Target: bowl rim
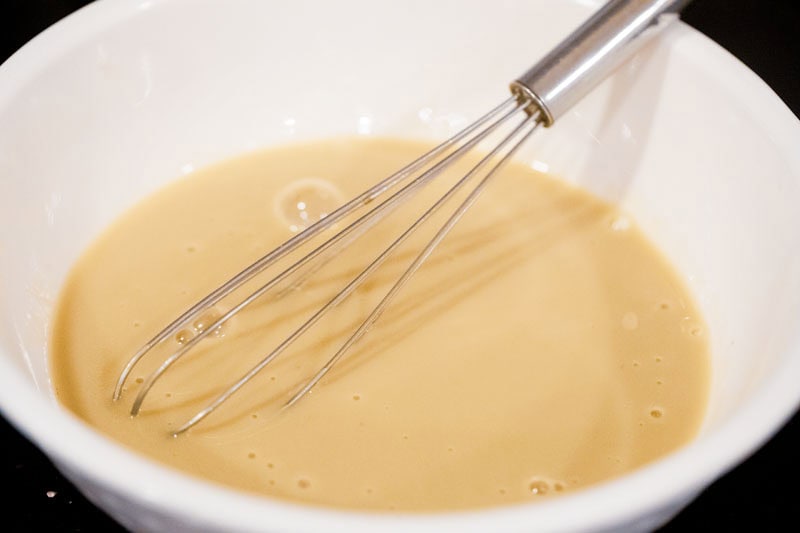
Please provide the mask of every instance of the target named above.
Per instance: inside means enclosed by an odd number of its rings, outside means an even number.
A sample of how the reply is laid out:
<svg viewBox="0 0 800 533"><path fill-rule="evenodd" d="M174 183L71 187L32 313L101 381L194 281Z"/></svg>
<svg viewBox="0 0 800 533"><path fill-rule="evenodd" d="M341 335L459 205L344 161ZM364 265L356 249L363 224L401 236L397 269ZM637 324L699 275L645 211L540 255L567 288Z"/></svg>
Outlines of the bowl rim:
<svg viewBox="0 0 800 533"><path fill-rule="evenodd" d="M534 523L540 529L572 531L587 527L608 528L640 514L642 509L657 509L687 493L695 494L749 455L778 431L800 406L800 329L792 338L784 363L754 392L752 400L711 434L702 435L682 448L627 475L561 497L544 505L538 503L434 513L393 514L323 508L267 499L203 481L164 466L124 448L87 425L33 388L20 368L0 357L0 413L56 462L69 477L90 478L119 495L167 515L178 514L189 523L218 528L233 525L246 531L263 529L263 517L268 515L275 529L298 531L365 531L441 530L448 527L458 531L519 530ZM0 65L0 107L34 75L57 56L98 31L128 19L152 4L152 0L108 0L88 5L48 28ZM774 132L773 140L796 175L800 177L800 121L761 79L719 45L684 23L677 23L681 46L693 52L719 79L732 81L726 85L743 101L759 102L759 119Z"/></svg>

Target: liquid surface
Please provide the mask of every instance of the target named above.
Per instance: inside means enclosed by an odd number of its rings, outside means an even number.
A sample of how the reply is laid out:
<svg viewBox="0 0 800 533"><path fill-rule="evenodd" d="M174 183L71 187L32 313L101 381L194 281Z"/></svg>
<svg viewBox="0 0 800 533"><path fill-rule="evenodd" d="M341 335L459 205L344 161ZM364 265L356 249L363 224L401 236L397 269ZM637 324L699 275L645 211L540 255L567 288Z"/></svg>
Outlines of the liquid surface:
<svg viewBox="0 0 800 533"><path fill-rule="evenodd" d="M688 442L698 430L706 404L710 374L705 326L679 278L628 217L588 194L519 164L508 165L368 332L306 397L284 412L280 407L339 347L431 236L410 239L363 287L335 309L207 419L176 439L169 434L262 358L341 288L408 224L422 198L388 217L346 248L327 254L322 268L300 286L296 277L222 326L179 361L154 386L137 418L127 414L146 377L164 358L224 313L236 299L232 298L207 311L148 355L134 370L119 401L110 399L118 374L139 346L201 297L279 243L424 151L421 143L350 139L279 148L233 159L177 181L128 212L91 247L73 269L63 289L51 336L51 374L58 399L69 409L116 440L163 463L222 484L283 499L347 508L418 511L467 508L544 500L628 472ZM266 280L260 277L247 287L252 290Z"/></svg>

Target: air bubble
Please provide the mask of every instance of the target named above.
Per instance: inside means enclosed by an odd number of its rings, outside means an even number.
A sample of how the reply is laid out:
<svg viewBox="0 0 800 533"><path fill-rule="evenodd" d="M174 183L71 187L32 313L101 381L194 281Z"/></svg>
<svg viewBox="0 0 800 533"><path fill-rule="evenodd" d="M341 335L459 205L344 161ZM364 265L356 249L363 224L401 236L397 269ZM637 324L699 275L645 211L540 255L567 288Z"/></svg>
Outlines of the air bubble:
<svg viewBox="0 0 800 533"><path fill-rule="evenodd" d="M309 226L327 216L343 203L343 195L333 184L318 178L306 178L289 183L276 197L275 208L278 215L288 226L291 231L296 233L305 229Z"/></svg>
<svg viewBox="0 0 800 533"><path fill-rule="evenodd" d="M638 316L634 312L628 312L623 315L621 323L623 328L627 330L634 330L638 328L639 323Z"/></svg>
<svg viewBox="0 0 800 533"><path fill-rule="evenodd" d="M194 332L187 329L185 329L178 332L175 336L175 341L179 344L185 344L191 340L194 336Z"/></svg>
<svg viewBox="0 0 800 533"><path fill-rule="evenodd" d="M531 494L536 495L544 495L548 493L550 489L549 483L544 480L538 479L530 482L528 487Z"/></svg>

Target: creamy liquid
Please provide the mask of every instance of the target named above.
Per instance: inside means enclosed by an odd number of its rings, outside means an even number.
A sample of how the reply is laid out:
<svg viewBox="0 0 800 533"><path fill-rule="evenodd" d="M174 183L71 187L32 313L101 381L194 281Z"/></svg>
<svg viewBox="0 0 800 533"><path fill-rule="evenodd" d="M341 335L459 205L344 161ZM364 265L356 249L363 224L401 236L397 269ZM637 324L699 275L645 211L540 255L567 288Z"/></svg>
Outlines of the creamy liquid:
<svg viewBox="0 0 800 533"><path fill-rule="evenodd" d="M127 415L142 381L168 354L232 304L228 299L159 347L136 367L119 402L111 399L114 384L127 359L158 330L209 291L316 218L425 151L423 144L393 140L344 139L268 150L224 162L179 180L125 214L81 257L64 286L52 332L51 369L56 396L69 409L119 442L173 467L230 486L275 497L329 506L382 510L440 510L539 501L625 473L685 444L698 430L706 404L710 374L706 327L679 277L629 218L597 198L520 164L508 165L363 338L310 393L286 412L279 408L337 349L425 243L413 238L357 292L334 310L206 420L179 437L169 435L268 352L364 267L374 246L385 245L408 225L410 213L399 210L331 259L302 286L256 303L226 324L171 368L151 391L138 418ZM422 198L407 209L420 211Z"/></svg>

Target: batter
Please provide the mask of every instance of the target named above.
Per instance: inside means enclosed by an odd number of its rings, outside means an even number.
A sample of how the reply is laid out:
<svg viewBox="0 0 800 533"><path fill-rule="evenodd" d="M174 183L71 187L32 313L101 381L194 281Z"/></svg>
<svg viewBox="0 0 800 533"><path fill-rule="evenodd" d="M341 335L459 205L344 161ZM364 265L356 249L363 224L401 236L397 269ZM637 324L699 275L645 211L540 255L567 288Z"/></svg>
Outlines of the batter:
<svg viewBox="0 0 800 533"><path fill-rule="evenodd" d="M388 511L422 511L463 509L548 499L628 472L686 444L699 429L707 401L710 372L706 327L679 277L629 218L597 198L520 164L509 165L429 259L370 331L308 396L286 411L279 408L339 347L431 235L412 239L365 284L207 419L178 438L170 434L272 349L348 281L422 209L422 197L394 213L347 248L335 252L312 279L250 306L183 358L155 385L136 418L127 413L144 379L171 352L209 324L236 300L229 298L163 344L136 367L119 402L110 397L124 363L149 338L198 299L282 241L427 149L419 142L362 138L314 142L245 155L202 170L175 182L123 215L78 261L63 287L51 334L51 375L57 397L67 408L114 439L166 465L221 484L271 497L325 506Z"/></svg>

